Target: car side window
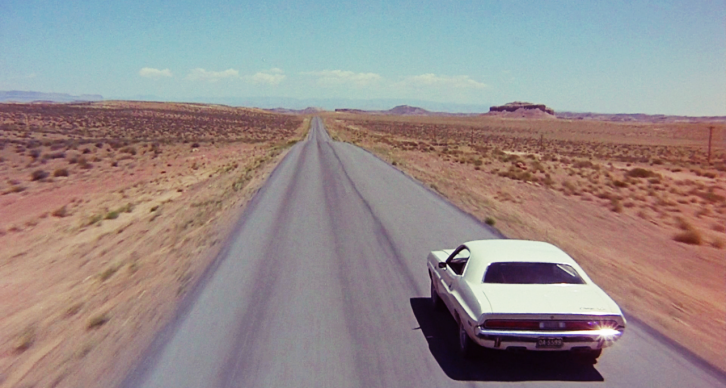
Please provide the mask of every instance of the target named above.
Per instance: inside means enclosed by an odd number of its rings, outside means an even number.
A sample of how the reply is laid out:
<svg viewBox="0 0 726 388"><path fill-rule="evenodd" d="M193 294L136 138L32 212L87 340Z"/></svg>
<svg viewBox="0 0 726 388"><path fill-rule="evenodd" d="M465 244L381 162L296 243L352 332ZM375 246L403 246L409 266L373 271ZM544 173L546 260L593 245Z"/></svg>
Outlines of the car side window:
<svg viewBox="0 0 726 388"><path fill-rule="evenodd" d="M470 257L470 251L464 246L460 246L451 254L447 260L447 264L456 275L462 275Z"/></svg>

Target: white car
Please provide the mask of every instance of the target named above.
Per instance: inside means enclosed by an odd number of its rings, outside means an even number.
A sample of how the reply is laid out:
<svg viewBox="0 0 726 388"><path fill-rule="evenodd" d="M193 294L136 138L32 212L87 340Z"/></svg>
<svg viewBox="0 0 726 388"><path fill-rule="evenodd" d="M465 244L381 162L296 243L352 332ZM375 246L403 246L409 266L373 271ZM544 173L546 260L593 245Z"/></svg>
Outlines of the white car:
<svg viewBox="0 0 726 388"><path fill-rule="evenodd" d="M428 270L431 281L431 299L434 307L446 306L459 325L459 348L465 357L471 356L478 346L494 349L540 351L568 351L579 352L585 360L594 362L600 355L603 348L611 345L622 336L626 321L618 305L586 275L582 268L568 255L557 247L545 242L501 239L468 242L452 250L431 251L427 260Z"/></svg>

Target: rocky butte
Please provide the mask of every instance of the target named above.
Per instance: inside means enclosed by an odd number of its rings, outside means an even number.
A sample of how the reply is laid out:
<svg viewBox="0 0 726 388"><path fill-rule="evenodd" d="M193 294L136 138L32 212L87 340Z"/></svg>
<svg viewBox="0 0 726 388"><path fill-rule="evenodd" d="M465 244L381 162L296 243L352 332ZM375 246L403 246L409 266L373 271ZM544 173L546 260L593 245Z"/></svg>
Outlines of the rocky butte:
<svg viewBox="0 0 726 388"><path fill-rule="evenodd" d="M543 104L536 104L525 102L513 102L498 106L491 106L488 114L493 115L503 115L507 116L507 113L523 114L528 116L533 114L538 116L541 115L549 115L554 116L555 113L553 109L549 108Z"/></svg>

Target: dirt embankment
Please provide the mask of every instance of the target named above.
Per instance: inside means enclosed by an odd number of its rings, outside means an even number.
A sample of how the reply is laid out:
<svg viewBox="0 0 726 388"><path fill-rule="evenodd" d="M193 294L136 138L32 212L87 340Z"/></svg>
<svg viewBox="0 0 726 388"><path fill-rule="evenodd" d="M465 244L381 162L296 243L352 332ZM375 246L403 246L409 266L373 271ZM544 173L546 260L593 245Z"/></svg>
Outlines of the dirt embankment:
<svg viewBox="0 0 726 388"><path fill-rule="evenodd" d="M714 150L713 165L708 165L703 147L693 147L695 130L688 131L681 127L594 125L561 124L562 131L554 129L551 122L515 120L435 120L389 119L377 121L368 117L352 116L345 119L327 118L326 125L334 138L362 146L438 192L460 208L495 226L511 238L551 241L571 254L588 272L626 311L723 370L726 370L726 295L722 286L726 275L725 245L726 239L726 168L723 149Z"/></svg>
<svg viewBox="0 0 726 388"><path fill-rule="evenodd" d="M179 301L209 264L249 200L290 146L303 137L309 123L297 117L220 107L179 104L134 105L120 102L77 107L50 105L44 110L29 106L2 106L0 112L3 133L0 168L0 301L0 386L108 387L117 385L158 331L171 317Z"/></svg>

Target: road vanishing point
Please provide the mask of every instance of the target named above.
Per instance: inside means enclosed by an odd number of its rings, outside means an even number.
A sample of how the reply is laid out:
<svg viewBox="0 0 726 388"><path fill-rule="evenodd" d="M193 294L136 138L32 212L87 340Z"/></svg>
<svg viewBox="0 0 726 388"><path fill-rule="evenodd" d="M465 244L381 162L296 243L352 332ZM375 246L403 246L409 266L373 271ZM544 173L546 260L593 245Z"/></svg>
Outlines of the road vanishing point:
<svg viewBox="0 0 726 388"><path fill-rule="evenodd" d="M498 232L452 205L440 196L361 148L331 139L320 118L315 117L306 139L294 145L247 207L222 251L194 290L185 299L175 320L162 330L145 355L124 381L123 387L173 388L192 387L495 387L499 386L726 387L723 375L632 318L622 339L603 353L596 365L579 364L569 356L548 354L503 354L501 358L465 360L457 354L457 326L446 312L434 312L430 305L426 258L429 251L453 247L470 240L503 238Z"/></svg>

